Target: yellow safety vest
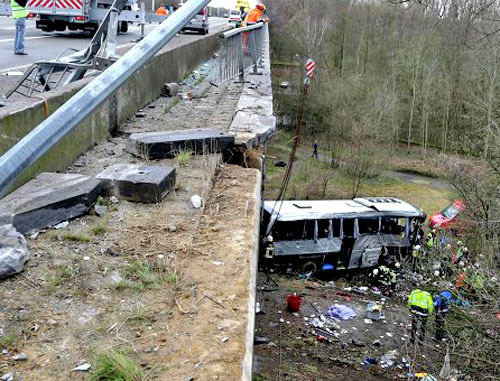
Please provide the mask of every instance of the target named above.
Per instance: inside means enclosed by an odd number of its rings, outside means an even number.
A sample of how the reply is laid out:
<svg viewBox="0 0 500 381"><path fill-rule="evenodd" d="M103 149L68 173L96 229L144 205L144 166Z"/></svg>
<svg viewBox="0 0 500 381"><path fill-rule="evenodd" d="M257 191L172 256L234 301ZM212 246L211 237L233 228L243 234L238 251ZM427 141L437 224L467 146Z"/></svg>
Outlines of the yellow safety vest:
<svg viewBox="0 0 500 381"><path fill-rule="evenodd" d="M430 315L434 309L432 297L430 293L428 292L416 289L410 293L408 301L408 305L410 309L413 307L418 307L427 311Z"/></svg>
<svg viewBox="0 0 500 381"><path fill-rule="evenodd" d="M23 18L27 18L28 14L28 11L25 5L25 7L20 6L15 0L11 0L12 15L14 19Z"/></svg>

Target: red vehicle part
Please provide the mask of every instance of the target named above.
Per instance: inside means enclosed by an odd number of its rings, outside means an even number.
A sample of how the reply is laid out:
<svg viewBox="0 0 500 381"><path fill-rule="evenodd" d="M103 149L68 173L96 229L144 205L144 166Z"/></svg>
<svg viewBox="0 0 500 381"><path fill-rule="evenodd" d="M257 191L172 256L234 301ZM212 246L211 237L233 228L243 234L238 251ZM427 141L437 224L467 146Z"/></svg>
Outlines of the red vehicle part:
<svg viewBox="0 0 500 381"><path fill-rule="evenodd" d="M428 226L433 229L436 228L440 228L447 229L454 225L459 214L464 211L466 207L464 202L460 200L456 200L442 211L433 215L429 219Z"/></svg>

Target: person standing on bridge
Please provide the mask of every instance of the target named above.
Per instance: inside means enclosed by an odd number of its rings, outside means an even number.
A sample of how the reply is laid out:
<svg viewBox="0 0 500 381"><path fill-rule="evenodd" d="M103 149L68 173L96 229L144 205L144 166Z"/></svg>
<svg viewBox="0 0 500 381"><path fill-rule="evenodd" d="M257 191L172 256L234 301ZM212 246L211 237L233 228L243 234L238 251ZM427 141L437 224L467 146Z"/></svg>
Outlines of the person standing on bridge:
<svg viewBox="0 0 500 381"><path fill-rule="evenodd" d="M26 7L27 3L27 0L11 0L12 15L15 22L16 28L16 32L14 46L14 53L17 55L28 55L24 50L25 48L24 43L24 39L26 27L26 18L28 17L29 13Z"/></svg>

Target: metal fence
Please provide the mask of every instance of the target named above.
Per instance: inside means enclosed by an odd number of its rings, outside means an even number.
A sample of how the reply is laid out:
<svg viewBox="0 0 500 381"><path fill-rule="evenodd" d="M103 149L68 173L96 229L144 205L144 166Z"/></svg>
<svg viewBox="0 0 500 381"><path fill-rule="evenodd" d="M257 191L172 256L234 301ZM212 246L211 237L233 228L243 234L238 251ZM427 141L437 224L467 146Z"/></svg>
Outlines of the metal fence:
<svg viewBox="0 0 500 381"><path fill-rule="evenodd" d="M218 63L212 81L219 85L238 76L240 82L244 82L246 73L250 72L254 74L258 74L258 70L261 66L264 48L267 44L268 34L267 24L263 23L253 25L242 28L236 28L230 31L221 34L222 46L219 52Z"/></svg>

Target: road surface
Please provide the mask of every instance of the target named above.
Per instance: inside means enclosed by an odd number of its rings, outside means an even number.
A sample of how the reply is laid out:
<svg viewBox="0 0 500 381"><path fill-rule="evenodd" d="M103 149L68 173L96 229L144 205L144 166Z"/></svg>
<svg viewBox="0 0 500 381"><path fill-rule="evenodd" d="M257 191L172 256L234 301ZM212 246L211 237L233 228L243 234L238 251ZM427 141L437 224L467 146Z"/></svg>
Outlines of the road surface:
<svg viewBox="0 0 500 381"><path fill-rule="evenodd" d="M63 32L44 32L35 28L35 21L31 19L27 21L27 26L25 42L27 56L16 56L13 49L15 33L15 26L13 18L0 16L0 55L2 58L0 61L0 73L4 73L10 71L22 71L36 61L52 59L68 48L82 49L86 47L91 40L91 36L82 32L69 31ZM140 37L141 34L139 25L130 25L128 33L118 35L118 47L124 48L134 46L132 41ZM214 33L223 29L227 24L227 18L209 18L209 24L211 28L210 33ZM150 24L145 26L145 35L153 29L159 24Z"/></svg>

